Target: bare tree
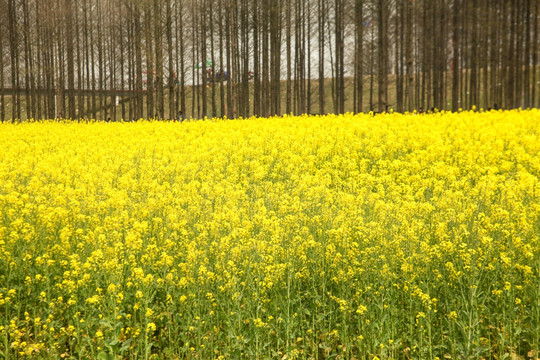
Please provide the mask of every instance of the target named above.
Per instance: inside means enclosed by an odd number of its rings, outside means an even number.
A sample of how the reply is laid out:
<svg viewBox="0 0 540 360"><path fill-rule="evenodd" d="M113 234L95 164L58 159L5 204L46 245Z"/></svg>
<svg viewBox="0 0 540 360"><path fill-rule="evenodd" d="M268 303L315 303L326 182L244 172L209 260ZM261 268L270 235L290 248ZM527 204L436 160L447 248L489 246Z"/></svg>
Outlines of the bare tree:
<svg viewBox="0 0 540 360"><path fill-rule="evenodd" d="M0 73L0 121L4 122L6 117L5 108L5 104L6 98L4 89L6 85L5 82L5 72L2 70ZM5 36L3 36L7 33L3 28L3 24L7 24L7 19L0 15L0 69L4 69L6 68L4 64L4 55L7 51L4 44ZM8 14L7 6L4 2L0 2L0 14L4 14Z"/></svg>
<svg viewBox="0 0 540 360"><path fill-rule="evenodd" d="M332 0L270 0L194 0L177 2L170 0L2 0L0 6L0 118L87 117L100 118L175 117L179 110L197 117L224 115L231 117L311 112L313 106L320 114L327 111L342 112L368 110L385 111L391 107L404 111L422 108L453 109L479 107L531 107L540 104L539 63L539 3L533 0L479 0L474 2L461 0Z"/></svg>

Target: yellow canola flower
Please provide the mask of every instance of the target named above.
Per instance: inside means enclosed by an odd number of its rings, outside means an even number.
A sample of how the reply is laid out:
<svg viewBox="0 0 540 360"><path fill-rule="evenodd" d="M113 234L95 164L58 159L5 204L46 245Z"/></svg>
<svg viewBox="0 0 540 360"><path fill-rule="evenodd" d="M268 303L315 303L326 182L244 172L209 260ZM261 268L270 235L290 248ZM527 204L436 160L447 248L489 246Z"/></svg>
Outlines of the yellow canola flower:
<svg viewBox="0 0 540 360"><path fill-rule="evenodd" d="M537 349L536 329L530 325L539 312L537 299L540 250L540 110L417 114L356 114L313 116L293 116L188 122L86 123L49 121L0 125L0 325L10 340L7 349L12 358L25 351L32 356L91 356L75 346L115 334L126 357L162 356L161 344L182 358L215 358L214 345L226 359L241 353L266 358L248 346L272 349L279 358L297 351L304 356L337 356L354 358L429 357L426 341L447 342L436 347L460 351L463 334L470 334L475 350L485 337L493 342L479 351L485 357L496 357L512 349ZM156 332L157 326L182 338L170 345L165 338L145 349L126 339ZM520 323L520 335L508 333ZM389 341L390 334L400 334L401 340ZM119 328L131 329L118 336Z"/></svg>
<svg viewBox="0 0 540 360"><path fill-rule="evenodd" d="M155 323L151 322L147 324L146 332L152 333L156 330L156 326Z"/></svg>

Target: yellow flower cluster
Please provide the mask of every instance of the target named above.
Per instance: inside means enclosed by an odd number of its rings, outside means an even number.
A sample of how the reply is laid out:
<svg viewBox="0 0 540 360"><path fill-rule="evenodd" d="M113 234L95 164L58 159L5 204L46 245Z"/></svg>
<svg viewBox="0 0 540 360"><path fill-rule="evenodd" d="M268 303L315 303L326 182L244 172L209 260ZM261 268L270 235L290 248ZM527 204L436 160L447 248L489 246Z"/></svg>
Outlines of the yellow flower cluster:
<svg viewBox="0 0 540 360"><path fill-rule="evenodd" d="M137 357L226 359L247 358L471 358L540 356L540 110L460 113L302 116L228 121L109 123L42 122L0 125L0 355L75 358Z"/></svg>

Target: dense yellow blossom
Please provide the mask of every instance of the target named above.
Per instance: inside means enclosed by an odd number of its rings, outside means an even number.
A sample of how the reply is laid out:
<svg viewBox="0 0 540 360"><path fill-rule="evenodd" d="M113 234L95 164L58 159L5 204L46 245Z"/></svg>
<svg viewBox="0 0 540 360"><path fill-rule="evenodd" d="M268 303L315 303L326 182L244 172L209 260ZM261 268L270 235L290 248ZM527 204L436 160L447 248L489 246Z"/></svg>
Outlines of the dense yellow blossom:
<svg viewBox="0 0 540 360"><path fill-rule="evenodd" d="M224 359L255 358L523 358L540 356L540 110L460 113L302 116L228 121L108 123L43 122L0 125L0 357L82 358L137 357Z"/></svg>

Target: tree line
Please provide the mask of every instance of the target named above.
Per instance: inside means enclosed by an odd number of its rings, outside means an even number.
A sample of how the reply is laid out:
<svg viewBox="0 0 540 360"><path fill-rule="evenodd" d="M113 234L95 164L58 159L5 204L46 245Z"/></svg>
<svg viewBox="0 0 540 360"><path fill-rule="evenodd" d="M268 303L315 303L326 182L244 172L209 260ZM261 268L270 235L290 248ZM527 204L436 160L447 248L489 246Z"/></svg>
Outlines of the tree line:
<svg viewBox="0 0 540 360"><path fill-rule="evenodd" d="M405 111L436 109L502 108L535 107L540 105L539 33L540 1L534 0L184 0L0 0L0 120L35 118L89 118L104 119L175 118L180 110L192 117L225 116L229 118L281 114Z"/></svg>

